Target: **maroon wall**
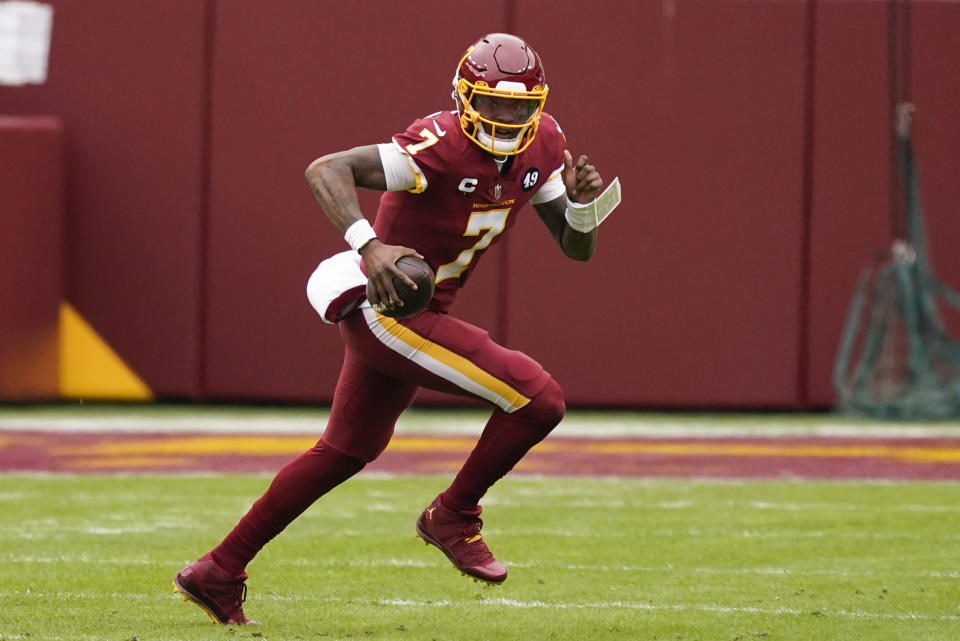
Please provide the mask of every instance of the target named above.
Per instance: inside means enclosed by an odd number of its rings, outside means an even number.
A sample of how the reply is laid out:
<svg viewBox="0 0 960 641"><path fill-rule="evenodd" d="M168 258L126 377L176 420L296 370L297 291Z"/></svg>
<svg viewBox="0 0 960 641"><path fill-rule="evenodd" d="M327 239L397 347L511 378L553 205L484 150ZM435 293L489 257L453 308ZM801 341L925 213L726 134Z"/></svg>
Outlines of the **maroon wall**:
<svg viewBox="0 0 960 641"><path fill-rule="evenodd" d="M55 399L58 395L58 324L59 306L62 295L62 216L61 204L62 127L57 119L40 117L22 118L0 117L0 400Z"/></svg>
<svg viewBox="0 0 960 641"><path fill-rule="evenodd" d="M552 256L517 270L510 286L510 341L540 355L566 389L574 404L788 406L796 403L802 209L804 73L806 63L804 3L676 2L672 11L660 3L599 3L589 13L594 22L578 28L604 35L583 47L554 37L556 24L584 22L580 7L541 2L520 4L517 30L539 45L549 65L554 109L575 152L589 152L608 179L619 174L627 201L601 231L599 252L586 267ZM539 225L531 224L510 241L516 264L531 247L547 254L549 242Z"/></svg>
<svg viewBox="0 0 960 641"><path fill-rule="evenodd" d="M629 201L605 231L598 259L585 266L563 259L530 209L505 251L488 256L455 310L494 330L494 335L537 356L564 382L572 403L639 404L790 405L797 389L799 242L801 208L805 41L804 4L680 3L680 14L665 17L654 4L610 2L590 14L604 17L581 32L605 35L573 45L556 34L556 26L584 21L580 11L544 2L519 4L510 20L544 55L553 92L549 107L565 128L574 151L591 153L609 178L620 174ZM318 258L342 247L302 183L302 168L319 153L386 139L414 116L447 107L451 62L479 32L503 28L502 22L450 30L424 28L444 35L431 39L429 52L390 28L408 10L397 8L361 18L348 9L288 2L267 12L219 6L215 58L208 389L216 397L270 393L280 398L329 398L342 350L336 331L320 326L302 295L303 282ZM418 16L443 16L443 3L421 3ZM718 21L738 25L717 38L703 38ZM597 323L597 313L606 321L582 341L580 325ZM340 26L316 38L316 26L326 22ZM378 34L368 42L355 39L358 32ZM602 376L592 363L603 362Z"/></svg>
<svg viewBox="0 0 960 641"><path fill-rule="evenodd" d="M658 407L827 407L834 401L829 375L856 273L872 251L887 244L890 169L887 113L886 0L840 0L631 2L598 0L587 9L537 0L487 3L481 15L458 21L447 1L381 2L361 12L334 1L284 0L272 3L179 0L150 6L95 0L82 4L57 1L49 83L42 87L0 88L2 113L53 113L66 123L66 296L160 397L329 402L343 351L336 328L323 325L305 300L305 280L320 259L344 247L307 189L302 170L319 154L385 140L415 117L450 106L449 83L455 61L467 44L486 31L517 31L542 52L552 90L548 108L564 126L573 153L588 153L608 179L620 175L626 201L602 230L598 255L587 265L564 260L532 211L525 210L512 236L486 257L453 311L489 329L497 339L535 355L563 383L571 404ZM953 169L960 136L960 89L949 81L959 55L960 4L913 0L911 57L921 177L936 266L949 283L960 284L960 255L951 248L960 223L950 206L960 199ZM371 216L377 199L367 192L362 203ZM423 402L448 402L450 398L426 392Z"/></svg>
<svg viewBox="0 0 960 641"><path fill-rule="evenodd" d="M891 238L890 193L891 160L888 121L889 80L886 2L820 2L817 6L813 136L811 231L809 297L809 361L806 402L815 406L829 406L835 398L831 383L833 362L858 274L876 250L889 246ZM915 138L921 186L933 260L942 277L956 288L960 285L960 254L956 250L956 240L960 235L960 218L955 214L960 197L960 183L956 179L957 154L960 147L960 129L956 116L960 111L960 90L950 70L960 58L960 43L955 36L960 25L960 4L915 1L909 14L910 68L899 79L909 81L917 108Z"/></svg>
<svg viewBox="0 0 960 641"><path fill-rule="evenodd" d="M811 216L809 333L810 339L810 399L817 404L829 404L834 397L830 374L845 319L846 309L854 289L858 273L873 252L889 243L890 139L888 129L887 20L885 3L820 3L815 27L816 47L813 124L814 132L813 194Z"/></svg>
<svg viewBox="0 0 960 641"><path fill-rule="evenodd" d="M955 76L956 61L960 61L960 40L957 35L960 24L960 7L955 3L925 3L915 9L912 17L914 28L912 78L914 100L918 106L916 134L919 169L933 262L939 276L953 287L955 291L960 291L960 252L957 247L960 231L960 183L957 177L958 157L960 153L960 127L957 123L960 112L960 84L951 81ZM950 307L945 317L953 336L960 336L960 312Z"/></svg>
<svg viewBox="0 0 960 641"><path fill-rule="evenodd" d="M56 2L47 85L0 88L0 114L56 114L65 125L65 266L67 299L145 381L158 397L197 396L200 386L198 362L201 350L199 331L202 217L205 172L203 115L206 103L205 50L207 37L205 3L192 0L172 0L161 3L131 3L108 0L91 0L83 2Z"/></svg>
<svg viewBox="0 0 960 641"><path fill-rule="evenodd" d="M449 89L453 64L480 31L502 29L503 3L486 4L485 19L449 24L450 3L438 1L411 3L381 3L377 11L358 11L348 3L306 1L271 3L218 3L213 62L212 154L206 368L207 393L214 398L254 397L287 400L329 400L339 370L343 348L336 328L324 325L305 299L306 280L322 258L346 248L318 207L302 175L308 164L321 155L349 147L386 141L416 117L450 106ZM485 326L493 328L496 314L497 277L470 284L475 298L459 309ZM372 192L362 200L369 217L374 217L377 201ZM409 28L397 29L397 24L414 24L423 37L412 37ZM495 258L484 266L488 274L496 274Z"/></svg>

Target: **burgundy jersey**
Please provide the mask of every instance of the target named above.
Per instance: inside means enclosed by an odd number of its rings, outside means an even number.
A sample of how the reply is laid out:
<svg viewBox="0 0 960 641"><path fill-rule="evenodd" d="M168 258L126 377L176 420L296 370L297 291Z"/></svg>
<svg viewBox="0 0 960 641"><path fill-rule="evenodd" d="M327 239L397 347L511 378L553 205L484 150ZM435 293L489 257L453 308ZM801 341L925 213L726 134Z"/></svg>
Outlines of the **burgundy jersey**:
<svg viewBox="0 0 960 641"><path fill-rule="evenodd" d="M506 160L501 171L491 154L483 150L462 132L457 111L436 113L415 121L402 133L395 135L393 139L411 158L427 182L421 190L387 192L382 195L374 227L377 237L387 244L407 246L420 252L436 273L436 290L428 309L446 311L482 255L515 223L517 213L563 163L564 137L554 118L543 112L536 138L525 151Z"/></svg>

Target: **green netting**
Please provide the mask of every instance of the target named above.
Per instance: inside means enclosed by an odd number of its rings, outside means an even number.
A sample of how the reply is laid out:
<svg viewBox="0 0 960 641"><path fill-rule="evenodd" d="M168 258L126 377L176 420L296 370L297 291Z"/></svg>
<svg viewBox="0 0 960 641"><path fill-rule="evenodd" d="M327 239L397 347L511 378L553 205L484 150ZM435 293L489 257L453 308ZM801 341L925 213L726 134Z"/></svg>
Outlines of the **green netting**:
<svg viewBox="0 0 960 641"><path fill-rule="evenodd" d="M940 311L960 312L960 296L935 276L929 256L913 148L907 128L898 133L896 142L905 195L906 239L895 239L889 248L879 251L862 271L850 305L834 368L834 383L841 409L878 418L905 419L947 419L960 417L960 342L950 336Z"/></svg>

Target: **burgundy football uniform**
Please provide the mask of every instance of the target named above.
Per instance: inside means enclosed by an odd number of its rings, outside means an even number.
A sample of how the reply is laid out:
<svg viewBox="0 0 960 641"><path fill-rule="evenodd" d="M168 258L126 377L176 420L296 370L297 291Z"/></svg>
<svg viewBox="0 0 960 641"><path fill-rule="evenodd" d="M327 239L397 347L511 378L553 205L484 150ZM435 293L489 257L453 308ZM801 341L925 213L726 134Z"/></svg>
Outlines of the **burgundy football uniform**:
<svg viewBox="0 0 960 641"><path fill-rule="evenodd" d="M535 141L522 153L509 158L501 165L462 133L456 112L440 112L417 120L393 141L415 162L419 182L413 190L385 192L373 227L383 243L410 247L421 253L437 274L435 296L425 311L406 319L392 319L376 313L367 302L339 317L340 330L348 347L324 440L339 450L362 460L372 460L387 446L397 417L412 402L418 386L479 398L509 414L525 407L550 384L553 398L560 390L540 364L525 354L496 344L484 330L445 313L483 253L515 223L517 213L563 164L564 136L554 119L544 113Z"/></svg>
<svg viewBox="0 0 960 641"><path fill-rule="evenodd" d="M308 181L322 205L347 205L323 189L326 178L347 190L352 186L342 172L330 171L343 157L353 170L370 165L379 152L385 187L373 228L359 220L360 234L345 237L351 248L322 261L307 283L308 300L327 323L337 323L347 346L326 429L317 444L280 470L264 494L219 545L176 575L176 588L220 623L253 623L244 614L246 567L259 550L320 497L359 471L386 448L399 415L411 404L420 386L486 401L493 410L473 450L450 484L416 518L416 535L440 549L460 572L496 584L506 579L506 569L495 559L480 535L480 498L558 424L566 411L563 393L557 382L531 357L493 342L486 331L446 313L482 255L515 223L519 211L534 195L541 204L561 197L567 190L559 174L564 165L565 139L555 120L541 111L548 91L540 57L521 38L496 32L477 40L461 57L453 83L458 112L439 112L415 121L391 142L318 158L307 170ZM366 276L360 252L374 233L384 245L409 247L423 255L436 274L436 292L427 309L401 320L379 314L365 297ZM383 259L395 250L374 243L365 255ZM331 216L337 226L348 221ZM551 217L563 210L550 206Z"/></svg>
<svg viewBox="0 0 960 641"><path fill-rule="evenodd" d="M515 222L519 211L555 171L563 165L564 136L552 117L543 113L537 134L529 148L505 161L502 173L493 156L480 148L461 132L458 113L454 111L436 113L413 122L405 132L394 136L394 141L408 153L427 181L422 193L387 192L382 196L374 227L378 237L385 243L410 247L421 253L437 274L436 289L430 309L445 312L487 248L498 242L502 236Z"/></svg>

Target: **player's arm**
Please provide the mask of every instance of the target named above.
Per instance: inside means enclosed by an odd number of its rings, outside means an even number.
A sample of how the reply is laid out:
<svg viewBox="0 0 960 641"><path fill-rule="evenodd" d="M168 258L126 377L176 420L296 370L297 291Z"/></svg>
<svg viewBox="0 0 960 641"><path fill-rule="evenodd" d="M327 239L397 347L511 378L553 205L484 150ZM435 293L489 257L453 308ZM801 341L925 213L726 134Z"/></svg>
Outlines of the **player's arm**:
<svg viewBox="0 0 960 641"><path fill-rule="evenodd" d="M363 215L359 202L357 187L384 191L391 187L381 159L380 145L368 145L323 156L312 162L304 173L308 183L328 219L343 236L350 246L361 254L368 277L373 284L373 295L368 297L372 305L391 309L403 305L393 286L393 276L399 277L415 289L415 283L396 267L395 263L401 256L412 255L423 258L416 250L400 246L388 245L377 239L372 227Z"/></svg>
<svg viewBox="0 0 960 641"><path fill-rule="evenodd" d="M355 223L364 219L359 203L357 187L381 190L387 190L386 179L377 145L367 145L323 156L312 162L306 170L305 175L308 183L327 217L342 235Z"/></svg>
<svg viewBox="0 0 960 641"><path fill-rule="evenodd" d="M551 199L533 205L539 216L566 255L576 260L588 260L594 252L597 244L597 231L595 226L590 229L575 223L571 226L570 220L576 221L576 215L571 215L570 210L576 210L578 205L592 202L600 193L603 181L595 167L588 162L588 158L582 154L574 166L571 154L564 150L564 168L560 171L565 192Z"/></svg>

